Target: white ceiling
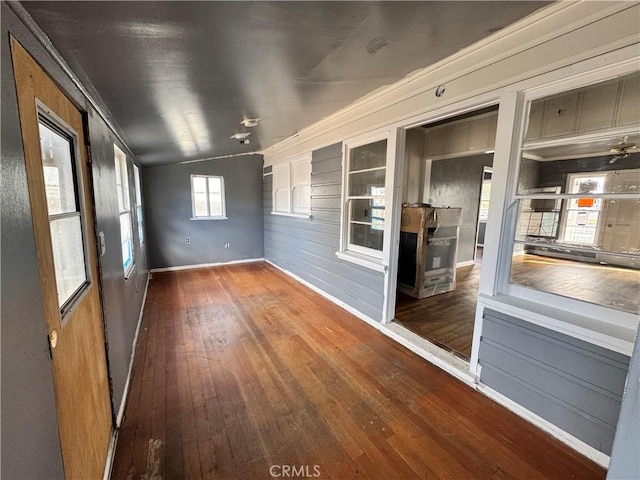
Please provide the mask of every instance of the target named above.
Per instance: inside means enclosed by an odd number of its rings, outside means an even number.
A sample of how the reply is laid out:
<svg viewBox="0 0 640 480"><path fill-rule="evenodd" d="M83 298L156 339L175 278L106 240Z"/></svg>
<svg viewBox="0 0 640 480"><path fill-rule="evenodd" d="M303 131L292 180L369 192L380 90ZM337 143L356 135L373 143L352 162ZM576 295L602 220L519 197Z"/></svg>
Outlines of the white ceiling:
<svg viewBox="0 0 640 480"><path fill-rule="evenodd" d="M393 83L416 70L431 65L518 20L549 3L533 1L335 2L201 2L99 1L43 2L21 2L84 84L97 93L129 147L145 166L259 151L278 142L374 90ZM251 131L250 144L244 146L230 135ZM261 118L258 127L245 127L239 123L245 118Z"/></svg>

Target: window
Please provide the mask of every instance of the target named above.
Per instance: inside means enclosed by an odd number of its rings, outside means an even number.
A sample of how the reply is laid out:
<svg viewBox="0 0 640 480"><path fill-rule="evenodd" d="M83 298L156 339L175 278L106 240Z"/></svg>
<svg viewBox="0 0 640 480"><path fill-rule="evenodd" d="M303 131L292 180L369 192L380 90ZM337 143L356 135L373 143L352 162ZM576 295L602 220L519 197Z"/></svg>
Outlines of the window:
<svg viewBox="0 0 640 480"><path fill-rule="evenodd" d="M77 177L73 138L65 131L43 117L39 117L39 130L45 189L54 262L54 267L59 307L63 316L88 281L85 258L84 238L82 228L82 215L77 188Z"/></svg>
<svg viewBox="0 0 640 480"><path fill-rule="evenodd" d="M222 176L195 175L191 175L192 211L192 219L196 220L207 219L211 220L226 219L224 180Z"/></svg>
<svg viewBox="0 0 640 480"><path fill-rule="evenodd" d="M342 252L351 252L379 259L383 257L384 235L386 216L386 183L387 151L388 141L386 137L369 143L361 143L355 142L346 145L343 177L344 184L342 246Z"/></svg>
<svg viewBox="0 0 640 480"><path fill-rule="evenodd" d="M506 288L508 292L527 298L534 290L633 314L640 312L640 182L640 112L637 107L640 96L640 75L635 73L593 85L529 101L527 105L527 119L514 201L508 212L513 229L512 253Z"/></svg>
<svg viewBox="0 0 640 480"><path fill-rule="evenodd" d="M134 164L134 174L136 207L137 229L138 227L139 241L142 246L144 240L143 222L142 211L141 186L139 168Z"/></svg>
<svg viewBox="0 0 640 480"><path fill-rule="evenodd" d="M121 247L123 262L124 277L128 277L133 268L133 248L132 225L132 219L130 207L130 194L128 178L127 160L125 153L114 144L114 150L116 177L116 183L118 200L121 238Z"/></svg>
<svg viewBox="0 0 640 480"><path fill-rule="evenodd" d="M311 163L311 155L306 155L289 161L274 165L272 170L273 178L273 209L272 213L281 214L288 214L302 216L308 216L310 212L310 203Z"/></svg>

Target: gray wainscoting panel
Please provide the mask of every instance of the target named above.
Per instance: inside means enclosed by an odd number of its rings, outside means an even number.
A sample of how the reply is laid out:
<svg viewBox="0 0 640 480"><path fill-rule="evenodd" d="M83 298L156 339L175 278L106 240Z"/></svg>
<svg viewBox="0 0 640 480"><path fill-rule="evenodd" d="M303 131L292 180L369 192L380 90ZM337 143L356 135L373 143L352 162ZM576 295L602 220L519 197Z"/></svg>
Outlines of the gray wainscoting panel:
<svg viewBox="0 0 640 480"><path fill-rule="evenodd" d="M610 455L620 408L621 400L629 363L629 357L585 342L492 310L486 309L484 313L483 331L480 344L479 361L482 367L480 381L605 454Z"/></svg>
<svg viewBox="0 0 640 480"><path fill-rule="evenodd" d="M272 177L265 169L263 178L264 226L265 258L282 268L294 274L377 321L382 320L384 278L383 274L338 259L335 254L339 247L342 168L342 147L340 143L312 152L311 202L311 218L305 218L277 215L272 214Z"/></svg>

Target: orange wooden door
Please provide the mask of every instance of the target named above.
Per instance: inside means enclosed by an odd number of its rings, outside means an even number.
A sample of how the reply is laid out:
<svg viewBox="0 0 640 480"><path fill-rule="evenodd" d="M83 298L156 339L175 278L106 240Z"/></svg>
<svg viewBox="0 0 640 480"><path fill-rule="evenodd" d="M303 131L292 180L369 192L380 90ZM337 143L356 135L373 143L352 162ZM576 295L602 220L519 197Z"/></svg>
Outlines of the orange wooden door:
<svg viewBox="0 0 640 480"><path fill-rule="evenodd" d="M113 425L98 278L93 212L81 113L16 40L12 38L12 51L34 231L45 307L45 316L51 348L53 378L60 438L65 474L68 479L99 479L103 476Z"/></svg>

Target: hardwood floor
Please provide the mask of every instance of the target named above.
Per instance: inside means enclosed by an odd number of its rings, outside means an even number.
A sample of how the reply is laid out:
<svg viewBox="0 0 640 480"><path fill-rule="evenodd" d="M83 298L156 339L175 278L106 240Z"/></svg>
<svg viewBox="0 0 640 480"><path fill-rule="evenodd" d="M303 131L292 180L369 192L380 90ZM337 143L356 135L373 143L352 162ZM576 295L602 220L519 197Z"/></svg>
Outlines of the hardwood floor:
<svg viewBox="0 0 640 480"><path fill-rule="evenodd" d="M514 257L511 278L512 282L535 289L616 308L634 313L640 312L640 272L636 270L528 254ZM457 283L454 291L419 300L399 292L396 307L396 322L438 346L468 361L471 354L475 313L481 268L481 264L477 263L471 266L462 267L457 270Z"/></svg>
<svg viewBox="0 0 640 480"><path fill-rule="evenodd" d="M447 478L456 479L604 479L606 471L406 349L317 294L263 262L214 268L154 274L150 286L135 358L130 395L118 440L112 474L113 479L198 479L202 478L247 479L290 478L377 479Z"/></svg>
<svg viewBox="0 0 640 480"><path fill-rule="evenodd" d="M478 248L475 264L457 269L456 276L456 289L452 291L419 300L399 292L396 304L396 315L394 321L433 343L467 361L470 359L480 274L482 266L482 248Z"/></svg>

